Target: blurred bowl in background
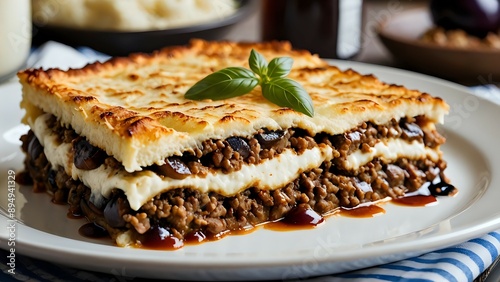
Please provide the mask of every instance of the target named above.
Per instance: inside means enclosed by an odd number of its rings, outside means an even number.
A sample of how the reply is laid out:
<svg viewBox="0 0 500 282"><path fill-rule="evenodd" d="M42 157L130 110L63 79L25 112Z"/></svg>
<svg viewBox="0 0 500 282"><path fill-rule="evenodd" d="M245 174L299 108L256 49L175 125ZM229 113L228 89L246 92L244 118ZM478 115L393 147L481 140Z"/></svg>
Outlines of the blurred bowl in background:
<svg viewBox="0 0 500 282"><path fill-rule="evenodd" d="M223 39L233 26L241 21L251 14L256 8L256 1L246 0L238 0L238 8L234 13L222 19L183 27L146 31L114 31L86 30L73 28L50 26L40 26L34 25L34 33L33 40L35 45L51 40L57 41L75 47L82 46L86 46L112 56L125 56L131 53L138 52L151 52L166 46L179 45L183 45L188 43L191 38L198 38L208 40L216 40Z"/></svg>
<svg viewBox="0 0 500 282"><path fill-rule="evenodd" d="M419 39L423 34L433 26L433 24L430 13L427 8L420 8L403 12L397 15L380 24L377 32L381 41L397 61L403 64L404 67L420 72L465 84L475 84L500 83L500 50L496 49L480 48L462 48L442 46L431 43L423 42Z"/></svg>

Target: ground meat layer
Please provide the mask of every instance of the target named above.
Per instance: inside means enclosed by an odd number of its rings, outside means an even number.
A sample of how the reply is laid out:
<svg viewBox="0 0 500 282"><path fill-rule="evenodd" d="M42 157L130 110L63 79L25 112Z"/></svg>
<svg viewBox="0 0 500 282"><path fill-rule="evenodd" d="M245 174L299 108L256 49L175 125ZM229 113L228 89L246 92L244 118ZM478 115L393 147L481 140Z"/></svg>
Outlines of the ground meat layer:
<svg viewBox="0 0 500 282"><path fill-rule="evenodd" d="M367 151L382 139L402 139L410 142L415 140L430 148L436 148L446 141L436 130L423 126L428 122L422 116L414 118L404 118L398 121L393 120L386 124L380 125L367 122L346 133L333 136L321 133L311 136L306 131L295 128L273 131L261 129L250 137L231 137L224 140L208 140L202 143L200 148L194 148L185 152L182 156L169 157L165 160L167 164L160 166L154 165L143 169L151 170L163 177L181 179L191 175L205 176L209 171L216 171L220 173L229 173L240 170L242 166L250 164L258 164L265 160L274 158L286 149L290 149L299 154L320 144L326 144L333 149L334 163L338 169L347 170L346 156L357 150ZM118 169L123 169L122 165L114 158L106 155L103 151L93 146L83 138L79 137L72 129L62 126L53 115L46 124L57 135L60 142L72 143L75 151L75 164L78 168L89 170L104 164ZM89 162L93 165L89 168ZM92 159L87 158L92 155ZM82 163L81 167L78 161Z"/></svg>
<svg viewBox="0 0 500 282"><path fill-rule="evenodd" d="M429 182L439 176L445 179L443 174L446 164L443 160L436 163L429 160L416 160L400 159L393 163L383 163L380 159L375 159L354 172L341 170L330 162L325 162L322 166L300 174L298 178L281 189L270 191L251 188L231 197L225 197L215 193L203 193L190 189L175 189L156 196L136 211L131 210L126 198L118 188L106 202L96 204L92 202L90 189L78 181L73 180L59 167L52 167L47 161L42 147L32 132L22 137L23 149L26 153L25 168L33 180L35 189L51 191L54 202L69 202L71 213L82 213L91 221L105 228L113 238L127 230L132 230L134 235L139 237L160 227L165 229L176 237L182 239L196 231L214 235L229 230L238 230L254 225L283 218L292 208L299 206L310 208L323 215L340 207L355 207L361 203L377 201L386 197L396 198L420 188L424 183Z"/></svg>

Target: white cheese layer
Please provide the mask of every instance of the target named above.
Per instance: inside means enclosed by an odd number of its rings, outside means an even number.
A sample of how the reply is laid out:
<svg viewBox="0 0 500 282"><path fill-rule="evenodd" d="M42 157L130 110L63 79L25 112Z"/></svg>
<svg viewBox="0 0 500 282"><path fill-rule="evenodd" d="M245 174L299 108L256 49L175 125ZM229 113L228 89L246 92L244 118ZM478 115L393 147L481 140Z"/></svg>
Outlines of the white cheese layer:
<svg viewBox="0 0 500 282"><path fill-rule="evenodd" d="M440 152L425 146L422 142L415 140L411 143L402 139L391 139L389 140L384 140L374 145L376 146L370 148L369 152L363 152L360 150L356 150L347 156L347 169L356 169L371 161L375 158L382 158L383 160L390 161L397 160L398 158L405 157L411 159L417 159L423 156L425 156L435 162L440 159Z"/></svg>
<svg viewBox="0 0 500 282"><path fill-rule="evenodd" d="M55 167L61 166L73 179L82 181L92 192L92 200L97 201L103 197L108 197L113 189L117 188L123 190L132 209L137 210L144 204L155 196L171 189L180 188L191 188L196 189L202 193L215 192L226 196L230 196L250 187L272 190L280 188L293 181L303 172L318 167L324 162L333 159L333 151L331 147L321 144L298 155L292 150L286 150L272 159L266 160L256 165L245 165L239 170L227 174L212 172L203 177L194 175L183 179L174 179L160 176L152 171L146 170L130 173L123 169L119 170L104 165L92 170L82 170L75 167L73 160L72 144L60 143L56 134L48 127L46 122L50 117L49 113L38 117L31 128L43 146L48 161ZM377 157L382 157L388 161L395 160L400 157L416 158L429 157L436 162L439 158L439 153L416 141L410 143L404 140L392 139L377 143L369 152L364 153L359 150L352 153L347 157L348 167L357 169Z"/></svg>

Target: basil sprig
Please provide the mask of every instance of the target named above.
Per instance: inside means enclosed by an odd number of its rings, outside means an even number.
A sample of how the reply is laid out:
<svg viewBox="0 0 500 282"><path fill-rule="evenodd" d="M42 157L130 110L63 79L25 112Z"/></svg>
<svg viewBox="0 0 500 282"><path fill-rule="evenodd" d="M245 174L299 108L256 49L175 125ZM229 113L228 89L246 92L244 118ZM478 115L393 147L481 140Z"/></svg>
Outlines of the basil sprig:
<svg viewBox="0 0 500 282"><path fill-rule="evenodd" d="M311 98L307 92L298 82L286 77L290 73L293 63L293 59L288 57L280 57L272 59L269 63L261 54L252 49L249 59L249 65L251 70L241 67L229 67L210 74L192 86L185 94L185 98L195 100L201 100L205 99L220 100L240 96L248 93L260 84L262 90L262 94L266 99L275 104L282 107L288 107L312 117L314 113L313 103Z"/></svg>

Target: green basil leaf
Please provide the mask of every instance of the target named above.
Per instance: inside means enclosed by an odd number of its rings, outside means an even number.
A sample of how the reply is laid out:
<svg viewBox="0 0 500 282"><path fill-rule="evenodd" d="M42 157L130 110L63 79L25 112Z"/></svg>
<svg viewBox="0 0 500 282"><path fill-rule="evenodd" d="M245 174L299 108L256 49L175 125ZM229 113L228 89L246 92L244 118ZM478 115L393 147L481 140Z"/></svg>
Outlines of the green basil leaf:
<svg viewBox="0 0 500 282"><path fill-rule="evenodd" d="M281 78L286 76L290 73L293 63L293 59L289 57L279 57L271 60L268 66L268 70L267 74L269 78Z"/></svg>
<svg viewBox="0 0 500 282"><path fill-rule="evenodd" d="M250 54L249 61L249 65L252 71L257 74L261 77L263 78L267 76L268 68L268 63L266 59L258 52L253 49L252 49Z"/></svg>
<svg viewBox="0 0 500 282"><path fill-rule="evenodd" d="M287 78L277 78L265 83L261 85L262 89L262 93L264 97L276 105L284 107L288 107L312 117L314 116L314 110L313 103L311 98L305 89L297 82L291 79Z"/></svg>
<svg viewBox="0 0 500 282"><path fill-rule="evenodd" d="M314 109L312 99L304 88L298 82L285 77L290 73L293 63L293 59L288 57L283 57L275 58L268 64L267 60L259 53L252 49L249 59L249 65L251 70L241 67L229 67L213 73L204 78L191 87L183 96L187 99L192 99L196 100L209 99L215 100L226 99L246 94L260 84L262 89L262 93L265 98L276 105L284 107L288 107L311 117L314 117Z"/></svg>
<svg viewBox="0 0 500 282"><path fill-rule="evenodd" d="M201 100L205 99L220 100L240 96L249 92L259 84L259 80L252 71L241 67L230 67L218 71L211 74L194 84L185 94L185 99Z"/></svg>

